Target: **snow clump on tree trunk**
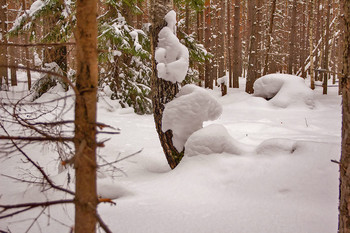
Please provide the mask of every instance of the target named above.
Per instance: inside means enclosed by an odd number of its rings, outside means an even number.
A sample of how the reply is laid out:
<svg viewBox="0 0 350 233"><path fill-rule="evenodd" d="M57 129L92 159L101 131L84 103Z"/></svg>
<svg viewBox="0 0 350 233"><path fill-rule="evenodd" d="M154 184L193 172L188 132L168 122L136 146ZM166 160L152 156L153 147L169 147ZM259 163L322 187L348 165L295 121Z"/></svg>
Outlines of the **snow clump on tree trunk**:
<svg viewBox="0 0 350 233"><path fill-rule="evenodd" d="M306 86L304 79L298 76L291 75L285 74L270 74L262 77L256 80L254 84L254 96L262 97L268 100L275 106L285 108L292 105L302 104L305 105L305 103L308 107L313 108L315 104L314 102L312 90Z"/></svg>
<svg viewBox="0 0 350 233"><path fill-rule="evenodd" d="M162 131L172 130L173 134L173 144L178 151L182 151L185 144L190 135L203 127L203 121L215 120L222 114L222 107L215 98L210 95L204 89L192 84L184 86L179 92L174 100L165 105L162 121Z"/></svg>
<svg viewBox="0 0 350 233"><path fill-rule="evenodd" d="M159 33L158 38L158 46L155 52L155 58L157 62L157 67L158 77L170 82L174 83L178 82L182 82L186 76L189 65L189 53L187 47L180 43L180 42L176 35L176 13L172 10L166 14L165 19L167 26L162 29Z"/></svg>

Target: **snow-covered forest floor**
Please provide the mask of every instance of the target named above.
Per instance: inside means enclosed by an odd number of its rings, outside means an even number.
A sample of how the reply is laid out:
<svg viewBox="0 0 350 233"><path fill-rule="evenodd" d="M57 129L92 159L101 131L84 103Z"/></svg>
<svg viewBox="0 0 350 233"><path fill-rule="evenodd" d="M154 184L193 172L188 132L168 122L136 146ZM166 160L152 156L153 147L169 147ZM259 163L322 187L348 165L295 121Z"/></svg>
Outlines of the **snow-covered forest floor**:
<svg viewBox="0 0 350 233"><path fill-rule="evenodd" d="M341 97L337 95L338 87L329 87L329 95L322 95L322 88L318 86L314 92L315 104L314 108L299 103L282 109L261 98L244 93L244 80L240 79L241 89L229 89L227 96L222 97L219 89L206 91L223 105L223 113L219 119L213 122L205 122L205 126L215 123L223 125L243 150L242 155L222 154L201 155L190 157L184 157L176 169L170 170L162 151L151 115L135 115L132 109L120 109L116 100L112 101L101 95L98 106L98 121L121 129L121 135L101 135L99 139L111 137L104 148L99 149L99 154L108 161L119 159L143 149L140 153L115 164L119 171L110 172L105 170L99 172L98 187L100 196L114 199L117 205L100 204L98 211L113 232L134 233L197 233L324 233L337 232L338 182L338 165L330 161L340 159L341 123ZM19 183L0 175L0 203L5 204L38 201L66 197L50 190L45 196L37 186ZM52 217L49 221L45 216L30 228L32 232L70 232L69 226L73 226L73 205L51 207L47 213ZM67 186L67 172L71 174L73 170L69 169L59 173L57 155L52 146L42 144L38 146L27 146L27 153L46 170L57 183ZM23 214L18 217L0 220L0 231L24 232L41 210L35 210ZM27 169L34 169L22 161L20 155L13 155L9 158L1 158L0 173L10 176L22 177ZM37 101L50 99L58 95L53 93L41 97ZM72 119L72 109L65 116ZM67 104L72 104L74 100L68 99ZM68 185L73 188L73 180Z"/></svg>

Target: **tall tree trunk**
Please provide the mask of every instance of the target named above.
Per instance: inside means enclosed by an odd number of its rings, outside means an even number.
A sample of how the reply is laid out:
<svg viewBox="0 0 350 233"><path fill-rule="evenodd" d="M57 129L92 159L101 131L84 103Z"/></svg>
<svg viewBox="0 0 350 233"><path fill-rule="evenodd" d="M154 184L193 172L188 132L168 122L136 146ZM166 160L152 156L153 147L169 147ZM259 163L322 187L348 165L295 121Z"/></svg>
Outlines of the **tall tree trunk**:
<svg viewBox="0 0 350 233"><path fill-rule="evenodd" d="M164 152L169 165L172 169L176 167L181 160L183 156L183 151L179 152L174 146L172 140L173 135L171 130L169 130L164 133L162 130L162 118L165 104L169 102L174 98L178 91L178 84L167 81L157 77L158 76L155 58L155 50L158 44L158 35L160 31L166 24L164 17L172 8L172 2L165 0L152 0L151 5L152 26L151 33L152 68L153 71L151 79L152 98L154 118L157 132Z"/></svg>
<svg viewBox="0 0 350 233"><path fill-rule="evenodd" d="M231 12L231 0L227 0L227 37L227 56L228 60L227 63L227 67L229 75L229 87L233 88L232 72L232 68L231 64L232 62L231 45L231 16L230 18Z"/></svg>
<svg viewBox="0 0 350 233"><path fill-rule="evenodd" d="M325 50L324 54L325 56L323 62L323 69L327 70L328 72L329 55L330 45L329 47L330 27L330 16L331 4L331 0L328 0L326 25L325 24L326 29L325 42ZM326 72L324 72L323 79L323 94L327 94L328 78L328 77L330 73Z"/></svg>
<svg viewBox="0 0 350 233"><path fill-rule="evenodd" d="M218 56L219 54L218 61L218 76L219 78L225 75L225 53L224 55L225 49L225 33L224 29L225 21L225 0L219 0L220 8L218 23L219 38L217 38L218 42Z"/></svg>
<svg viewBox="0 0 350 233"><path fill-rule="evenodd" d="M211 53L211 43L212 45L211 36L211 15L210 4L210 0L205 0L205 33L205 46ZM205 64L205 88L213 88L213 82L211 74L212 72L212 59L206 59Z"/></svg>
<svg viewBox="0 0 350 233"><path fill-rule="evenodd" d="M8 88L9 83L8 80L8 69L6 66L8 65L7 50L7 46L3 45L0 45L0 65L4 66L0 68L0 89L2 88L3 80ZM0 0L0 36L0 43L7 43L7 40L5 35L7 32L7 4L6 0Z"/></svg>
<svg viewBox="0 0 350 233"><path fill-rule="evenodd" d="M247 76L246 87L245 91L250 94L254 93L253 86L254 83L257 78L257 42L257 35L256 26L257 24L255 14L256 16L256 6L255 4L256 0L250 0L248 4L248 8L249 8L252 15L251 14L250 38L248 66Z"/></svg>
<svg viewBox="0 0 350 233"><path fill-rule="evenodd" d="M313 34L314 16L313 18L314 12L314 4L315 0L310 0L310 4L309 23L309 49L310 65L310 69L309 67L310 73L310 78L311 82L310 86L313 91L315 88L314 64L313 47Z"/></svg>
<svg viewBox="0 0 350 233"><path fill-rule="evenodd" d="M276 0L272 0L271 5L271 12L270 17L269 28L267 38L266 50L265 57L263 73L263 75L266 75L268 73L269 65L269 54L271 50L271 43L273 30L275 13L276 9Z"/></svg>
<svg viewBox="0 0 350 233"><path fill-rule="evenodd" d="M204 32L203 15L203 11L199 11L201 12L197 12L197 38L199 43L204 44L203 38ZM202 84L204 81L204 69L202 65L201 64L198 68L199 74L199 86L202 86Z"/></svg>
<svg viewBox="0 0 350 233"><path fill-rule="evenodd" d="M338 233L350 233L350 166L350 1L346 0L342 0L342 5L344 16L344 36L344 42L343 65L343 76L341 80L343 84L342 97L343 98L342 109L343 114L342 121L342 147L340 165L340 181L339 220Z"/></svg>
<svg viewBox="0 0 350 233"><path fill-rule="evenodd" d="M233 55L233 88L239 88L239 84L240 68L240 66L239 68L241 56L240 49L240 5L240 0L235 0L234 17L234 36Z"/></svg>
<svg viewBox="0 0 350 233"><path fill-rule="evenodd" d="M296 53L295 54L296 34L296 27L297 9L297 0L293 0L292 16L291 23L290 39L289 44L289 55L287 72L290 74L293 74L293 69Z"/></svg>
<svg viewBox="0 0 350 233"><path fill-rule="evenodd" d="M77 0L77 8L76 13L77 23L75 37L76 37L77 61L77 75L76 88L79 93L76 97L75 110L75 160L76 184L75 207L75 233L86 233L95 232L96 228L96 210L98 202L96 187L96 149L97 145L96 140L96 114L97 92L98 79L97 46L97 0Z"/></svg>

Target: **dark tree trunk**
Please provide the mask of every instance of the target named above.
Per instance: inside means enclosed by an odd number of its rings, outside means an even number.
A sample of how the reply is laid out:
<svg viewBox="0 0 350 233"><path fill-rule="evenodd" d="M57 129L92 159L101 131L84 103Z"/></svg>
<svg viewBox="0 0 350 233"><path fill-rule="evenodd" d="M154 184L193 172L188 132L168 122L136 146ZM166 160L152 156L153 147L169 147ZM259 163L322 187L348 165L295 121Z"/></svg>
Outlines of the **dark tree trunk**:
<svg viewBox="0 0 350 233"><path fill-rule="evenodd" d="M329 44L330 30L330 16L331 4L331 0L328 0L326 25L325 45L325 48L323 64L323 69L328 70L329 62L329 52L330 48ZM323 94L327 94L328 78L330 74L329 72L324 72L323 79Z"/></svg>
<svg viewBox="0 0 350 233"><path fill-rule="evenodd" d="M157 132L164 152L169 165L172 169L176 167L181 160L183 156L184 152L179 152L174 146L172 140L173 135L171 129L164 133L162 130L162 119L164 108L166 103L170 102L174 98L178 91L178 84L166 81L158 77L156 64L155 57L155 49L157 48L158 40L158 35L160 31L166 24L164 20L164 16L170 11L172 7L172 3L166 0L153 0L151 3L152 27L151 34L152 67L153 72L151 78L152 98L154 118Z"/></svg>
<svg viewBox="0 0 350 233"><path fill-rule="evenodd" d="M241 75L239 66L240 64L241 55L240 48L240 22L240 0L235 0L234 17L234 36L233 55L233 88L239 88L239 76Z"/></svg>
<svg viewBox="0 0 350 233"><path fill-rule="evenodd" d="M86 233L95 232L96 228L96 210L98 202L96 187L96 149L97 145L96 140L96 111L98 74L97 51L97 0L77 0L77 13L76 11L77 23L75 37L76 37L77 61L77 75L76 88L79 93L76 97L75 112L75 158L74 163L76 175L75 215L75 233Z"/></svg>
<svg viewBox="0 0 350 233"><path fill-rule="evenodd" d="M8 70L6 66L8 65L7 54L7 46L1 45L0 46L0 65L2 65L5 67L0 67L0 90L4 81L7 86L9 85L8 78ZM7 32L7 9L6 4L7 6L6 0L0 0L0 31L1 37L0 42L3 43L7 43L7 40L5 35Z"/></svg>
<svg viewBox="0 0 350 233"><path fill-rule="evenodd" d="M287 72L290 74L292 74L294 73L293 69L294 67L294 63L296 55L295 49L296 39L296 31L297 7L297 0L293 0L292 16L291 23L290 39L289 44L289 53L288 68Z"/></svg>
<svg viewBox="0 0 350 233"><path fill-rule="evenodd" d="M342 79L343 87L342 93L343 100L342 109L343 113L342 132L342 148L340 164L340 190L339 213L339 233L350 233L350 1L346 0L342 0L343 11L344 15L344 26L345 31L343 60L343 75Z"/></svg>
<svg viewBox="0 0 350 233"><path fill-rule="evenodd" d="M258 76L257 65L257 43L258 43L256 39L257 37L256 24L257 24L255 14L256 16L256 9L255 0L251 0L248 4L248 8L249 8L252 15L251 14L250 38L248 66L247 76L246 87L245 91L250 94L254 93L253 86L253 85Z"/></svg>

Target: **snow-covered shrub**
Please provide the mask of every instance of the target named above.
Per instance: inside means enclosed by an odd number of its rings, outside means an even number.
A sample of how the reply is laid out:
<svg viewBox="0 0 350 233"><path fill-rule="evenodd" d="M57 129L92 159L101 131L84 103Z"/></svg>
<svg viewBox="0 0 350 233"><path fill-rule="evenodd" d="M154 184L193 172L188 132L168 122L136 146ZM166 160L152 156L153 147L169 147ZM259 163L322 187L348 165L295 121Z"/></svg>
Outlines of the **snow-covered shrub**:
<svg viewBox="0 0 350 233"><path fill-rule="evenodd" d="M147 31L136 29L127 24L125 18L121 15L118 4L112 0L107 3L114 7L109 10L100 20L99 29L100 33L99 40L99 48L107 52L100 54L100 65L101 69L100 87L109 86L112 92L111 99L118 99L122 107L133 107L136 113L141 114L148 114L152 112L152 103L150 97L150 78L152 73L151 68L150 42Z"/></svg>
<svg viewBox="0 0 350 233"><path fill-rule="evenodd" d="M261 97L265 98L274 105L280 107L285 108L291 105L298 104L305 104L309 107L314 107L313 91L308 87L307 87L303 78L297 76L285 74L270 74L262 77L256 80L254 84L254 96Z"/></svg>
<svg viewBox="0 0 350 233"><path fill-rule="evenodd" d="M201 154L227 153L232 154L236 154L238 155L242 153L242 149L240 147L238 142L233 138L229 134L225 127L221 125L217 124L213 124L200 129L193 133L188 139L185 145L185 156L193 156Z"/></svg>
<svg viewBox="0 0 350 233"><path fill-rule="evenodd" d="M61 85L62 89L66 91L68 90L68 84L65 83L62 79L55 76L49 74L43 73L43 74L33 85L31 89L32 95L33 100L37 99L52 88L58 85ZM48 71L56 73L62 75L63 73L59 66L54 62L50 63L45 63L43 68L41 69Z"/></svg>
<svg viewBox="0 0 350 233"><path fill-rule="evenodd" d="M222 114L222 106L218 103L216 99L203 89L193 84L188 84L181 89L174 100L173 100L166 105L163 113L162 126L163 133L171 129L173 133L173 144L178 151L182 151L185 144L189 136L196 131L202 128L204 121L213 120L217 119Z"/></svg>

